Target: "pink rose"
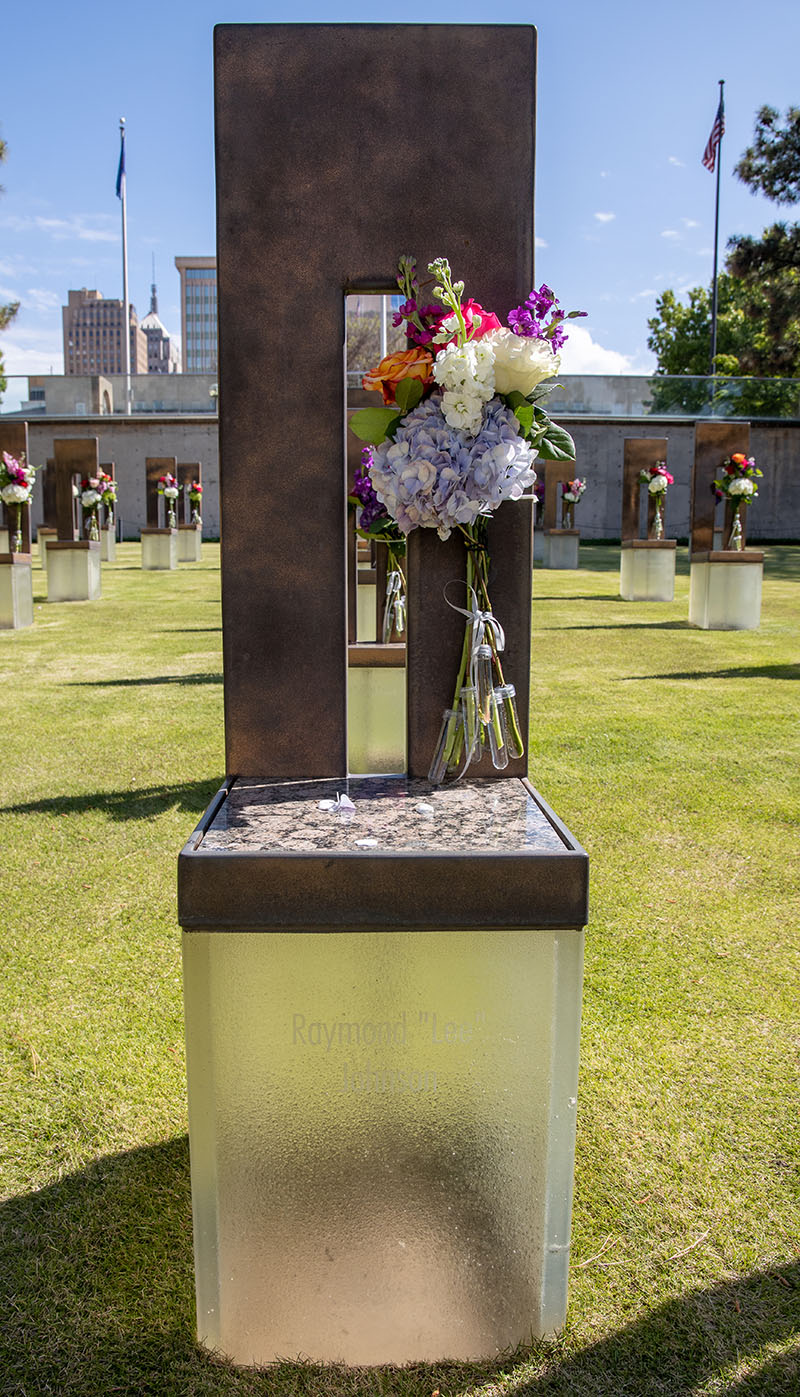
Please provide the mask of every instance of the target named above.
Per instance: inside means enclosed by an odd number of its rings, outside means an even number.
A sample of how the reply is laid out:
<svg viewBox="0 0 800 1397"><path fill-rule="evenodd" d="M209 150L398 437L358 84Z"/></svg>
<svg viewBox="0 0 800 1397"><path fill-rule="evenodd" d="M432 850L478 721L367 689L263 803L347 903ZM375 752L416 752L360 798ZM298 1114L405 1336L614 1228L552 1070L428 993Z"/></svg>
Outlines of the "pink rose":
<svg viewBox="0 0 800 1397"><path fill-rule="evenodd" d="M480 339L491 331L501 329L501 323L493 312L486 311L471 297L461 308L470 339ZM438 332L444 322L452 316L453 312L449 311L440 316L434 328L434 335ZM457 337L455 333L447 343L455 343Z"/></svg>

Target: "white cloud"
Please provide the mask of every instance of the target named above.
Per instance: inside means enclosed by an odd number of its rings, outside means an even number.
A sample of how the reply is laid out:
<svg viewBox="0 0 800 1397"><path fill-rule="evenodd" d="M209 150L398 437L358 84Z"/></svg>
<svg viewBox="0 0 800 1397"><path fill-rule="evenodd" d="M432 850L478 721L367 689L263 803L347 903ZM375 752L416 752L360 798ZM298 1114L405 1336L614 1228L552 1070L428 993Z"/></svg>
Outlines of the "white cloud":
<svg viewBox="0 0 800 1397"><path fill-rule="evenodd" d="M672 239L676 239L680 237L680 233L676 230L672 229L667 229L662 231L661 236L664 238Z"/></svg>
<svg viewBox="0 0 800 1397"><path fill-rule="evenodd" d="M599 223L607 223L615 219L616 215L612 212L595 212L594 217Z"/></svg>
<svg viewBox="0 0 800 1397"><path fill-rule="evenodd" d="M681 161L681 160L674 156L670 155L667 162L674 166L681 167L685 167L685 162Z"/></svg>
<svg viewBox="0 0 800 1397"><path fill-rule="evenodd" d="M619 352L603 348L593 340L590 331L580 326L569 327L569 338L561 354L561 371L566 374L622 374L631 372L631 358Z"/></svg>
<svg viewBox="0 0 800 1397"><path fill-rule="evenodd" d="M535 238L535 247L538 249L544 249L548 247L547 241L537 235Z"/></svg>
<svg viewBox="0 0 800 1397"><path fill-rule="evenodd" d="M21 299L25 308L42 313L61 307L63 299L57 294L42 288L32 287L21 293Z"/></svg>
<svg viewBox="0 0 800 1397"><path fill-rule="evenodd" d="M600 173L600 178L607 178L609 174L609 172L605 170L601 170Z"/></svg>
<svg viewBox="0 0 800 1397"><path fill-rule="evenodd" d="M700 227L699 221L692 219L683 217L682 222L686 228L691 229Z"/></svg>
<svg viewBox="0 0 800 1397"><path fill-rule="evenodd" d="M56 241L73 240L118 243L120 234L115 230L116 219L112 215L98 214L76 214L66 219L48 218L38 215L31 217L9 215L0 220L1 225L18 232L38 231L50 235Z"/></svg>
<svg viewBox="0 0 800 1397"><path fill-rule="evenodd" d="M633 302L640 300L649 298L658 294L654 288L648 288L640 291L629 298Z"/></svg>
<svg viewBox="0 0 800 1397"><path fill-rule="evenodd" d="M63 346L61 336L13 327L3 335L1 344L6 376L25 375L54 372L59 375L63 370Z"/></svg>

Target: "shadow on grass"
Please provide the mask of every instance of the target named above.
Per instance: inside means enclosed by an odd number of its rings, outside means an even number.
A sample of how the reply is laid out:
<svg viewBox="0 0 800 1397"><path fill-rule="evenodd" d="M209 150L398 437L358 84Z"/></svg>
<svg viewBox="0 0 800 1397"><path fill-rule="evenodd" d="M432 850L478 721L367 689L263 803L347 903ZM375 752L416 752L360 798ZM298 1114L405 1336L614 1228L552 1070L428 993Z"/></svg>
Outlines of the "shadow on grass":
<svg viewBox="0 0 800 1397"><path fill-rule="evenodd" d="M208 805L219 788L221 780L210 780L123 790L93 792L72 796L58 796L1 807L0 813L9 814L37 813L58 815L79 814L89 811L102 811L115 821L150 819L176 806L197 818Z"/></svg>
<svg viewBox="0 0 800 1397"><path fill-rule="evenodd" d="M678 671L636 676L625 676L621 682L628 682L652 679L665 680L735 679L746 678L764 678L793 681L800 680L800 664L781 664L735 667L706 671L698 670L679 672Z"/></svg>
<svg viewBox="0 0 800 1397"><path fill-rule="evenodd" d="M686 631L694 628L689 626L688 621L631 621L607 624L583 624L562 626L556 625L549 628L555 630L573 630L577 631L590 630L614 630L653 629Z"/></svg>
<svg viewBox="0 0 800 1397"><path fill-rule="evenodd" d="M166 634L185 634L208 633L222 633L222 626L199 626L197 627L165 627L160 629L157 633Z"/></svg>
<svg viewBox="0 0 800 1397"><path fill-rule="evenodd" d="M69 681L65 683L63 687L85 687L89 688L114 687L133 687L167 685L172 684L182 686L209 684L219 684L223 682L223 677L221 673L197 673L195 674L168 676L153 676L138 678L129 678L113 680Z"/></svg>
<svg viewBox="0 0 800 1397"><path fill-rule="evenodd" d="M622 599L617 595L607 594L592 594L578 595L578 594L543 596L534 587L533 598L534 604L541 602L560 602L565 605L570 605L576 601L601 602L618 602Z"/></svg>
<svg viewBox="0 0 800 1397"><path fill-rule="evenodd" d="M7 1320L0 1336L0 1367L3 1397L49 1397L56 1393L78 1397L162 1395L188 1397L322 1397L429 1396L437 1387L448 1397L500 1380L505 1393L531 1397L683 1397L751 1358L752 1374L723 1389L732 1397L797 1397L800 1357L763 1353L766 1345L786 1344L800 1327L800 1262L773 1267L676 1297L634 1322L579 1351L567 1351L567 1337L484 1362L415 1364L406 1368L354 1369L284 1361L266 1370L238 1369L199 1350L193 1340L194 1306L188 1145L183 1138L109 1157L34 1193L14 1198L0 1206L0 1297Z"/></svg>

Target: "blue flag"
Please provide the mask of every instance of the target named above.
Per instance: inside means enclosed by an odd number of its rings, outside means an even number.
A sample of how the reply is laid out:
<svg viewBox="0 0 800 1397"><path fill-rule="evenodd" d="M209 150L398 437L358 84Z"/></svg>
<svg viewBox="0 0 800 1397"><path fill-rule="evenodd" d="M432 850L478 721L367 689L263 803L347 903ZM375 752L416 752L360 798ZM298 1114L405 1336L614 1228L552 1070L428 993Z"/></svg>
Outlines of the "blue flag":
<svg viewBox="0 0 800 1397"><path fill-rule="evenodd" d="M119 163L116 182L116 194L118 198L122 198L122 191L123 181L125 177L125 149L124 132L121 138L121 147Z"/></svg>

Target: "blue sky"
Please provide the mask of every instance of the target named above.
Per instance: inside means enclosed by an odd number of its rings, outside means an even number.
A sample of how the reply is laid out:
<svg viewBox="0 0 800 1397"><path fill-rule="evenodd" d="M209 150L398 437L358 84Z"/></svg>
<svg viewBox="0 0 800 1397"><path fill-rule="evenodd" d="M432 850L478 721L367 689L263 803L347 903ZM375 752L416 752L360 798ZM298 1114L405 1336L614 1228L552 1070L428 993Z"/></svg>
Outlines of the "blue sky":
<svg viewBox="0 0 800 1397"><path fill-rule="evenodd" d="M751 138L755 112L765 102L782 110L799 103L800 6L796 0L773 0L759 8L739 0L642 4L640 0L532 6L501 0L490 6L467 0L457 10L441 13L446 22L536 23L539 34L536 224L538 278L552 285L565 307L587 309L589 317L574 329L564 370L575 372L648 372L655 362L646 347L647 323L659 291L687 289L711 278L715 180L700 163L716 110L719 77L726 80L726 133L723 145L721 243L733 232L759 233L767 223L794 215L752 195L732 175L732 167ZM119 201L115 197L120 115L126 116L130 295L141 317L148 309L152 258L155 254L160 316L171 331L180 332L176 257L215 251L211 32L216 22L437 20L433 7L408 0L400 15L353 3L234 4L227 0L142 0L126 9L95 0L44 0L32 10L10 8L3 21L4 60L0 107L0 132L9 149L0 177L0 301L20 299L23 310L0 340L8 373L62 371L61 308L69 288L95 287L105 296L121 296ZM407 140L416 137L414 113L410 112Z"/></svg>

